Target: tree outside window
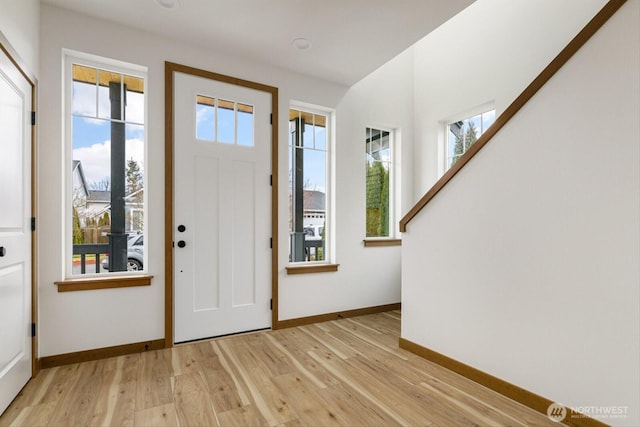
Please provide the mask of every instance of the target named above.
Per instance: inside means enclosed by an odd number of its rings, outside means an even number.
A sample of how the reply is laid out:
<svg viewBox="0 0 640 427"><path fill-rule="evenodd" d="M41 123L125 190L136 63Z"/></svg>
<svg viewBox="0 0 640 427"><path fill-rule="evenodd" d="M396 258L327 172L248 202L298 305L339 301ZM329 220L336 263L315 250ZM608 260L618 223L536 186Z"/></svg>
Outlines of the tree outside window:
<svg viewBox="0 0 640 427"><path fill-rule="evenodd" d="M366 237L390 237L390 180L392 162L391 161L391 140L389 131L371 128L366 128Z"/></svg>
<svg viewBox="0 0 640 427"><path fill-rule="evenodd" d="M461 120L448 124L447 128L448 140L448 154L447 169L454 165L457 161L477 140L495 120L495 110L492 110Z"/></svg>

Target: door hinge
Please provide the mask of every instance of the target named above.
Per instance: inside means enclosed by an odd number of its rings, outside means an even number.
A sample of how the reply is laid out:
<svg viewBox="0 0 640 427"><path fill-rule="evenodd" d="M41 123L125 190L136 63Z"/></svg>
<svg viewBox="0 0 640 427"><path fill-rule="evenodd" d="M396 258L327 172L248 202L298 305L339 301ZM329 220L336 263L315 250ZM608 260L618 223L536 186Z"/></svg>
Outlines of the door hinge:
<svg viewBox="0 0 640 427"><path fill-rule="evenodd" d="M32 126L36 124L36 113L37 112L33 111L31 113L31 124Z"/></svg>
<svg viewBox="0 0 640 427"><path fill-rule="evenodd" d="M270 310L273 310L273 299L270 299Z"/></svg>
<svg viewBox="0 0 640 427"><path fill-rule="evenodd" d="M35 217L31 217L31 231L35 231L36 229L36 219Z"/></svg>
<svg viewBox="0 0 640 427"><path fill-rule="evenodd" d="M273 175L270 175L270 186L273 186Z"/></svg>
<svg viewBox="0 0 640 427"><path fill-rule="evenodd" d="M270 123L272 126L273 122L273 115L271 112L270 117Z"/></svg>
<svg viewBox="0 0 640 427"><path fill-rule="evenodd" d="M273 246L273 238L270 238L270 247L272 250Z"/></svg>
<svg viewBox="0 0 640 427"><path fill-rule="evenodd" d="M36 335L36 325L37 324L33 323L31 325L31 337L35 337Z"/></svg>

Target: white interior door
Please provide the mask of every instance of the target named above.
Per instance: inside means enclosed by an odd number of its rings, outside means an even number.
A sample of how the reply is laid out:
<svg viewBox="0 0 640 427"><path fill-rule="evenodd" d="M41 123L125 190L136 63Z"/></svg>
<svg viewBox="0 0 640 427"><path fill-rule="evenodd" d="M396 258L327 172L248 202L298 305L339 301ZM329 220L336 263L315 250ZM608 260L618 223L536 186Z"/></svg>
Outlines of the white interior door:
<svg viewBox="0 0 640 427"><path fill-rule="evenodd" d="M31 86L1 49L0 52L0 414L6 409L31 376L31 234L30 227L31 205L31 131L30 122L31 100Z"/></svg>
<svg viewBox="0 0 640 427"><path fill-rule="evenodd" d="M180 342L271 327L270 301L271 297L271 194L270 179L271 127L270 123L271 95L265 92L183 73L174 73L174 274L175 342Z"/></svg>

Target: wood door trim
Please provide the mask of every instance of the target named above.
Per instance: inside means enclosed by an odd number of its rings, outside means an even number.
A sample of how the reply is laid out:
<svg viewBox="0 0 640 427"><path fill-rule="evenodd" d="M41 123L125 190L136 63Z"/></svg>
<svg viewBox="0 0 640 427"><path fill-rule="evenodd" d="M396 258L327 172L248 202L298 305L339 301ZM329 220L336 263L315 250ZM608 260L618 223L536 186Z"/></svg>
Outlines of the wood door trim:
<svg viewBox="0 0 640 427"><path fill-rule="evenodd" d="M218 81L269 93L271 97L272 128L271 133L271 164L272 184L271 219L272 239L271 288L273 304L272 313L272 328L276 329L278 325L278 162L278 88L259 83L166 61L165 66L165 347L169 348L174 346L174 305L173 260L173 192L174 178L173 147L174 141L173 104L174 74L178 72L190 75Z"/></svg>
<svg viewBox="0 0 640 427"><path fill-rule="evenodd" d="M31 110L34 114L37 110L37 78L28 68L4 34L0 30L0 48L20 73L27 81L31 88ZM38 318L37 277L37 271L36 230L32 230L31 237L31 321L33 325L37 325ZM31 172L31 218L37 218L37 211L36 207L37 198L36 185L37 179L36 162L36 143L37 131L35 124L31 126ZM36 376L39 370L39 360L37 356L38 350L38 340L37 333L32 336L31 342L32 346L31 353L32 378Z"/></svg>

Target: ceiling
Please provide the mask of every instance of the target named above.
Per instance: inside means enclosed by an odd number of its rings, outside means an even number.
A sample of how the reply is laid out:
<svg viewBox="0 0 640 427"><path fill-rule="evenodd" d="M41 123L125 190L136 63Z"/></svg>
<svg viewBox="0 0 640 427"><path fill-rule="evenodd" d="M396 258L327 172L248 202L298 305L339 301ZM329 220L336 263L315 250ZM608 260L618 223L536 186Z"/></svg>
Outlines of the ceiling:
<svg viewBox="0 0 640 427"><path fill-rule="evenodd" d="M338 83L352 85L420 39L474 1L472 0L221 0L177 0L177 6L171 9L161 7L156 0L41 0L46 3L112 21L208 49L252 60ZM296 38L306 38L313 44L310 49L302 51L294 48L291 42Z"/></svg>

